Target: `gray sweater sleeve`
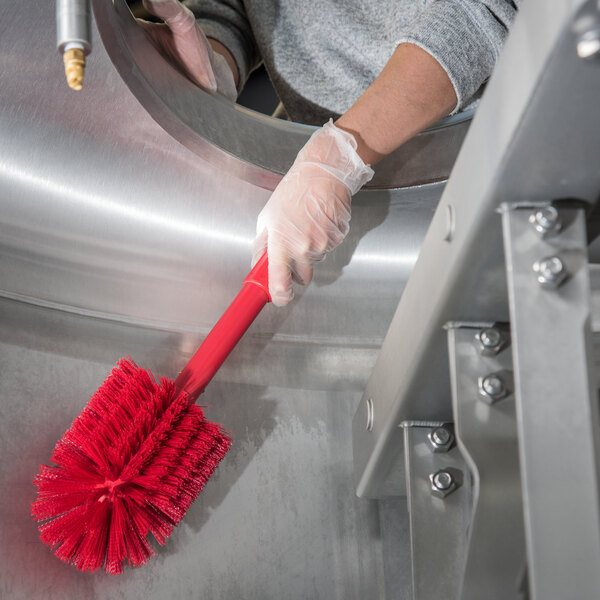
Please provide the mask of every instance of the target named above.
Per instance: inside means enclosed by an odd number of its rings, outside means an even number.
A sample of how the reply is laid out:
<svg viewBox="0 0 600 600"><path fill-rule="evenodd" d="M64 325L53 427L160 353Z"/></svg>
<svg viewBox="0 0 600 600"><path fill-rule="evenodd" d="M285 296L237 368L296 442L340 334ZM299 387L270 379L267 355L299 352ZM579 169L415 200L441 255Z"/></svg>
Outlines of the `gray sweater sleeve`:
<svg viewBox="0 0 600 600"><path fill-rule="evenodd" d="M397 43L412 43L422 48L434 57L446 71L454 87L458 101L454 109L453 114L464 107L481 86L489 77L504 43L509 28L514 18L519 0L428 0L428 4L423 12L405 30Z"/></svg>
<svg viewBox="0 0 600 600"><path fill-rule="evenodd" d="M242 89L249 75L261 62L260 54L249 23L247 17L242 0L185 0L181 2L191 9L206 36L222 43L231 53L238 67L239 74L238 93Z"/></svg>

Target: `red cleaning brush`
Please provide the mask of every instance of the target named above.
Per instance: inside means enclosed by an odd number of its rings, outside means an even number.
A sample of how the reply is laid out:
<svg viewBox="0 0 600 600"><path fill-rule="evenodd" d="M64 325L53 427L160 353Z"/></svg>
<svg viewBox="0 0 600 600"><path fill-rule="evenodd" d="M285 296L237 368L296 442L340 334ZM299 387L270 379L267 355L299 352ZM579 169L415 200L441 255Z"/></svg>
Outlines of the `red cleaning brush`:
<svg viewBox="0 0 600 600"><path fill-rule="evenodd" d="M207 421L201 408L194 403L239 340L270 298L268 291L267 260L266 252L246 278L241 290L175 381L163 378L157 383L153 376L128 359L121 360L57 444L51 458L55 466L42 466L34 481L38 488L38 496L32 505L32 515L38 520L41 538L59 558L83 571L92 571L104 566L109 574L121 573L126 559L131 566L139 566L155 553L148 539L150 532L161 546L183 517L230 447L231 441L220 425Z"/></svg>

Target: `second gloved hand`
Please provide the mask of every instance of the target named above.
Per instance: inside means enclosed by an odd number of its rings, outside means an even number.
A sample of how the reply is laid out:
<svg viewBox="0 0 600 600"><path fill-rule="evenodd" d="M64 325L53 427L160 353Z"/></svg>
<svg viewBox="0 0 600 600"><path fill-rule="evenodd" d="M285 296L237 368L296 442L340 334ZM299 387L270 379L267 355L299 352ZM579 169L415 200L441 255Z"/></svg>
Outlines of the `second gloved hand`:
<svg viewBox="0 0 600 600"><path fill-rule="evenodd" d="M137 20L161 52L184 71L191 80L202 88L212 92L217 92L235 101L237 97L237 91L233 75L224 57L213 50L190 9L181 4L178 0L143 0L144 7L153 15L163 20L164 24Z"/></svg>
<svg viewBox="0 0 600 600"><path fill-rule="evenodd" d="M342 242L349 229L351 196L373 177L373 170L364 163L356 151L356 141L351 134L335 126L331 121L315 132L300 152L291 168L279 184L258 217L257 226L257 236L254 243L254 263L267 248L269 263L269 288L273 303L279 306L287 305L293 297L292 280L306 286L312 279L313 265Z"/></svg>

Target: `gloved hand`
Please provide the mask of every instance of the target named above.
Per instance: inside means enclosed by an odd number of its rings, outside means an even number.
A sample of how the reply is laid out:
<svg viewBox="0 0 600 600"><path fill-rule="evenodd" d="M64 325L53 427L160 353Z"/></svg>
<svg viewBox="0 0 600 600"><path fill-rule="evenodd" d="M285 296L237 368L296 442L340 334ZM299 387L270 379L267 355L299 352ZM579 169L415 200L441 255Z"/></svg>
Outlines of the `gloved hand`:
<svg viewBox="0 0 600 600"><path fill-rule="evenodd" d="M373 177L373 170L364 163L356 151L357 143L351 134L337 127L330 121L315 132L299 153L291 168L279 184L258 217L253 264L259 259L266 246L269 260L269 290L274 304L282 307L293 299L292 279L305 286L312 280L313 264L324 259L326 253L332 250L342 242L349 229L351 196Z"/></svg>
<svg viewBox="0 0 600 600"><path fill-rule="evenodd" d="M207 91L217 92L235 101L237 97L237 91L233 75L225 59L221 54L214 52L198 24L191 10L176 0L143 0L144 7L153 15L164 20L164 24L154 23L142 20L137 20L161 52L182 69L192 81Z"/></svg>

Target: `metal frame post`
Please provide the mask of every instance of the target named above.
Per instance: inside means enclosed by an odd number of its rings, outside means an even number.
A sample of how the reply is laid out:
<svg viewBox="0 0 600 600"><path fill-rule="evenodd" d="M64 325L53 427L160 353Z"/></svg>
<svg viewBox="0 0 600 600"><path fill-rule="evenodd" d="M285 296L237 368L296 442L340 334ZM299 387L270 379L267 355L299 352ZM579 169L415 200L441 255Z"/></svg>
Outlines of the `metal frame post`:
<svg viewBox="0 0 600 600"><path fill-rule="evenodd" d="M432 598L446 598L450 600L458 600L459 586L464 565L464 560L469 522L471 485L468 470L454 442L453 428L449 425L417 425L403 423L404 434L407 490L410 521L413 587L413 600L428 600Z"/></svg>
<svg viewBox="0 0 600 600"><path fill-rule="evenodd" d="M570 204L550 218L560 221L558 226L540 227L538 223L548 221L542 213L550 207L505 206L502 214L512 338L514 375L530 591L533 600L569 600L598 598L600 593L600 514L598 438L599 434L598 399L594 370L591 364L590 288L587 260L584 210Z"/></svg>
<svg viewBox="0 0 600 600"><path fill-rule="evenodd" d="M525 564L525 550L514 392L509 332L505 325L448 325L450 373L457 445L470 469L473 482L473 507L470 519L467 554L460 592L460 600L516 600L522 597L522 582Z"/></svg>

